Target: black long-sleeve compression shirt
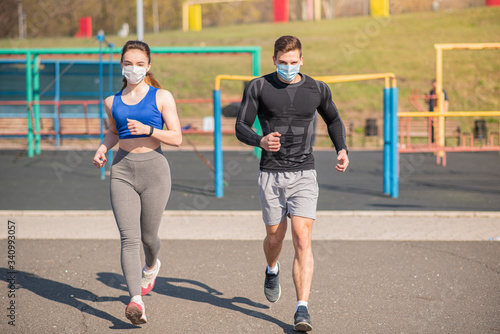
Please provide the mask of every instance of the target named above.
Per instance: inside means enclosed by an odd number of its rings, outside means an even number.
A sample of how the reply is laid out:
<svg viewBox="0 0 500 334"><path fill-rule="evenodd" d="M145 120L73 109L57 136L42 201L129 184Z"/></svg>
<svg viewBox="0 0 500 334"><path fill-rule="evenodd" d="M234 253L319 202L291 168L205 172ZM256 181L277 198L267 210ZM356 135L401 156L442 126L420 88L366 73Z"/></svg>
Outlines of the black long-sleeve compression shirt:
<svg viewBox="0 0 500 334"><path fill-rule="evenodd" d="M280 132L281 149L277 152L271 152L263 150L260 163L260 169L264 171L294 171L314 169L314 157L312 153L312 139L315 131L313 122L316 110L322 117L327 125L329 135L337 151L347 149L345 141L345 129L337 109L333 102L330 89L324 82L317 81L306 75L300 74L302 78L300 82L292 84L287 84L280 81L276 72L251 80L245 89L235 128L237 138L244 143L254 146L260 146L260 142L263 137L257 134L252 128L255 119L258 115L264 136L273 132Z"/></svg>

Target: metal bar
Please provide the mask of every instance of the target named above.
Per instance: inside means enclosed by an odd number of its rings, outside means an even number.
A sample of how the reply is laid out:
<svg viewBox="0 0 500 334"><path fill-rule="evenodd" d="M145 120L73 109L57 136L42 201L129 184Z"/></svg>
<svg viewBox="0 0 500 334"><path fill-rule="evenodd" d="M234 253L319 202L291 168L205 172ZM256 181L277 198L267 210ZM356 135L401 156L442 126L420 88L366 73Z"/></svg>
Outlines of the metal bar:
<svg viewBox="0 0 500 334"><path fill-rule="evenodd" d="M443 148L444 151L449 152L479 152L488 151L486 152L494 151L498 151L500 148L499 144L494 146L485 146L481 148L475 147L465 146L451 147L447 147ZM435 149L432 147L419 147L417 148L401 148L399 149L399 153L416 153L431 152L435 152Z"/></svg>
<svg viewBox="0 0 500 334"><path fill-rule="evenodd" d="M35 54L33 58L33 91L34 109L33 107L34 113L34 128L35 150L35 154L38 155L41 153L40 142L41 138L40 133L40 106L38 102L40 101L40 86L39 63L39 55Z"/></svg>
<svg viewBox="0 0 500 334"><path fill-rule="evenodd" d="M88 114L88 106L86 102L83 103L83 104L85 119L86 127L86 131L88 135L90 132L90 126Z"/></svg>
<svg viewBox="0 0 500 334"><path fill-rule="evenodd" d="M436 83L437 107L437 112L440 114L444 113L443 109L444 103L444 95L442 89L442 78L443 80L442 73L442 61L443 63L442 54L442 48L436 48ZM444 124L444 115L438 116L438 135L439 141L437 142L439 147L445 147ZM438 160L444 156L444 151L438 151Z"/></svg>
<svg viewBox="0 0 500 334"><path fill-rule="evenodd" d="M326 76L318 76L312 77L316 80L322 81L326 83L346 82L357 81L364 81L378 79L393 78L393 86L394 84L395 74L391 73L377 73L375 74L366 74L348 75Z"/></svg>
<svg viewBox="0 0 500 334"><path fill-rule="evenodd" d="M255 77L260 75L260 61L261 57L260 53L260 49L259 49L252 53L252 73ZM262 135L262 128L259 120L257 116L254 122L254 125L253 125L255 129L257 134ZM259 147L254 147L253 152L254 150L254 156L258 159L260 159L262 155L262 149Z"/></svg>
<svg viewBox="0 0 500 334"><path fill-rule="evenodd" d="M261 70L261 48L256 48L256 49L252 51L252 75L255 76L260 76Z"/></svg>
<svg viewBox="0 0 500 334"><path fill-rule="evenodd" d="M26 93L27 115L28 125L27 138L28 151L27 153L28 157L34 157L33 136L33 129L31 123L31 114L30 110L33 99L32 72L32 54L28 51L26 54ZM0 51L1 53L1 48Z"/></svg>
<svg viewBox="0 0 500 334"><path fill-rule="evenodd" d="M221 94L220 90L214 90L213 94L214 106L214 149L215 187L215 196L219 198L223 197L224 193L223 182L223 162L222 145L221 122L221 117L222 113L220 100Z"/></svg>
<svg viewBox="0 0 500 334"><path fill-rule="evenodd" d="M221 53L247 53L260 52L261 48L260 46L213 46L209 47L150 47L151 53L157 53L162 54L166 53L179 54L205 53L209 54L214 53L214 54ZM0 55L25 55L28 53L32 54L59 55L83 55L88 54L99 55L101 49L97 48L35 48L31 49L0 49ZM110 48L110 52L117 54L121 54L121 48Z"/></svg>
<svg viewBox="0 0 500 334"><path fill-rule="evenodd" d="M104 139L104 134L103 130L104 130L103 107L103 41L99 40L100 45L99 62L99 106L100 128L100 143L102 143ZM105 180L105 168L101 168L100 171L100 176L101 180ZM141 4L142 6L142 1Z"/></svg>
<svg viewBox="0 0 500 334"><path fill-rule="evenodd" d="M54 108L54 130L56 133L55 137L56 141L56 147L58 148L60 145L60 129L59 116L57 103L60 101L60 61L57 60L55 63L55 76L54 80L55 84L54 89L55 87Z"/></svg>
<svg viewBox="0 0 500 334"><path fill-rule="evenodd" d="M432 145L433 137L435 140L434 136L434 132L433 125L434 119L430 117L428 118L427 119L427 125L428 141L428 145ZM408 121L411 118L407 118Z"/></svg>
<svg viewBox="0 0 500 334"><path fill-rule="evenodd" d="M410 130L411 132L410 125L410 120L408 117L406 120L407 129L406 127L407 141L407 145L410 146L411 144L411 139Z"/></svg>
<svg viewBox="0 0 500 334"><path fill-rule="evenodd" d="M398 89L399 88L395 87L390 88L391 94L391 146L391 197L394 198L399 198L399 167L398 144L398 118L397 114L398 106Z"/></svg>
<svg viewBox="0 0 500 334"><path fill-rule="evenodd" d="M136 22L137 40L142 41L144 40L144 24L143 5L143 1L141 0L136 0Z"/></svg>
<svg viewBox="0 0 500 334"><path fill-rule="evenodd" d="M383 180L383 188L384 194L390 195L391 183L391 179L390 177L391 173L391 169L390 156L391 148L390 125L391 121L390 112L391 114L390 105L390 88L384 88L383 92L384 110L384 157Z"/></svg>
<svg viewBox="0 0 500 334"><path fill-rule="evenodd" d="M319 0L314 0L314 17L315 21L320 21L321 19L321 1Z"/></svg>
<svg viewBox="0 0 500 334"><path fill-rule="evenodd" d="M467 49L472 50L493 49L500 49L500 43L456 43L452 44L435 44L434 46L436 50L456 50L460 49L464 50Z"/></svg>
<svg viewBox="0 0 500 334"><path fill-rule="evenodd" d="M373 74L351 75L325 76L314 76L313 79L325 82L326 83L336 83L357 81L361 81L378 79L393 78L396 76L392 73L380 73L378 74ZM224 80L249 81L255 78L256 76L229 75L217 75L215 81L215 89L220 89L220 81ZM394 79L391 83L395 84Z"/></svg>
<svg viewBox="0 0 500 334"><path fill-rule="evenodd" d="M446 113L432 112L398 112L398 117L436 117L440 116L451 117L486 117L490 116L491 117L500 116L500 111L457 111L453 112L451 111Z"/></svg>
<svg viewBox="0 0 500 334"><path fill-rule="evenodd" d="M109 55L109 75L108 90L108 94L111 95L113 94L113 59L112 44L108 44L110 50ZM113 150L111 147L108 151L108 170L111 171L111 169L113 162ZM156 12L157 10L157 2L156 4ZM103 116L107 117L107 113Z"/></svg>

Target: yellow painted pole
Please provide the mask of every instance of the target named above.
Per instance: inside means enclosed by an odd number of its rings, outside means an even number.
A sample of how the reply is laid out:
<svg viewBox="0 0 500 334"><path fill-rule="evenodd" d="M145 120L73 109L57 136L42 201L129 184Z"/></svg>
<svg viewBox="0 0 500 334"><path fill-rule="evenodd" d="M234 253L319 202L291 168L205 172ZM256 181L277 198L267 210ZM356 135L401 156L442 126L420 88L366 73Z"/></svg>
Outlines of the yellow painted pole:
<svg viewBox="0 0 500 334"><path fill-rule="evenodd" d="M437 49L438 48L442 50L451 50L468 49L472 50L493 49L499 49L500 47L500 43L457 43L455 44L435 44L435 48Z"/></svg>
<svg viewBox="0 0 500 334"><path fill-rule="evenodd" d="M389 0L370 0L370 6L371 16L376 17L388 17L389 15Z"/></svg>
<svg viewBox="0 0 500 334"><path fill-rule="evenodd" d="M442 72L443 74L442 65L443 60L442 57L442 50L439 45L435 45L436 49L436 85L437 107L437 113L444 113L444 98L442 82ZM445 146L445 116L439 116L438 121L439 140L438 144L441 148ZM442 149L438 152L439 158L444 158L445 153Z"/></svg>
<svg viewBox="0 0 500 334"><path fill-rule="evenodd" d="M316 80L322 81L326 83L344 82L361 81L369 80L380 79L390 78L395 79L395 75L392 73L378 73L376 74L371 74L349 75L326 76L314 76L313 78Z"/></svg>
<svg viewBox="0 0 500 334"><path fill-rule="evenodd" d="M193 31L201 31L202 29L202 19L201 4L195 4L189 6L189 29Z"/></svg>
<svg viewBox="0 0 500 334"><path fill-rule="evenodd" d="M321 0L314 0L314 17L315 21L320 21L321 19Z"/></svg>
<svg viewBox="0 0 500 334"><path fill-rule="evenodd" d="M345 82L362 81L378 79L385 79L386 88L389 88L390 79L392 79L392 86L396 88L396 81L394 73L378 73L376 74L366 74L348 75L326 76L312 76L313 79L327 83L338 83ZM228 75L217 75L215 81L215 89L218 90L220 89L220 84L221 80L249 81L257 77L253 76Z"/></svg>
<svg viewBox="0 0 500 334"><path fill-rule="evenodd" d="M202 30L201 5L203 4L226 3L237 2L248 1L250 0L189 0L182 3L182 30L185 32L192 30L198 31ZM193 30L193 24L197 28ZM200 7L194 7L198 5Z"/></svg>
<svg viewBox="0 0 500 334"><path fill-rule="evenodd" d="M233 75L217 75L215 81L215 90L220 90L221 82L223 80L243 81L249 81L257 77L253 76L249 76Z"/></svg>
<svg viewBox="0 0 500 334"><path fill-rule="evenodd" d="M398 112L398 117L441 117L439 116L446 117L496 117L500 116L500 111L459 111L455 112L402 112Z"/></svg>
<svg viewBox="0 0 500 334"><path fill-rule="evenodd" d="M454 43L452 44L435 44L434 46L436 50L436 93L438 100L438 106L437 104L438 113L436 113L432 116L439 116L439 146L444 148L445 142L444 134L445 130L444 117L453 115L449 111L447 114L444 110L444 95L442 91L443 77L442 78L443 67L442 50L473 50L496 49L500 49L500 43ZM445 153L442 149L439 152L439 157L443 157ZM483 114L481 115L477 113L469 116L490 116ZM493 115L497 117L497 114ZM412 117L411 115L406 117Z"/></svg>
<svg viewBox="0 0 500 334"><path fill-rule="evenodd" d="M182 4L182 28L184 32L187 32L189 29L189 4L186 2Z"/></svg>

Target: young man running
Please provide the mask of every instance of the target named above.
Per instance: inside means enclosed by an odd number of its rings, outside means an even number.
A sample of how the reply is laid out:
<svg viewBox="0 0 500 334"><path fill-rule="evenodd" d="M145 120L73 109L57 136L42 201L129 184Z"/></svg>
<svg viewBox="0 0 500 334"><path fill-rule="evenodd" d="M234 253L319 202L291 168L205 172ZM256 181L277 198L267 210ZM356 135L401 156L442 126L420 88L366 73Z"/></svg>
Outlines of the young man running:
<svg viewBox="0 0 500 334"><path fill-rule="evenodd" d="M312 140L314 133L313 120L317 110L327 124L329 135L336 149L338 163L334 169L344 173L349 163L345 141L345 129L337 109L332 100L330 88L324 83L298 72L303 62L301 44L298 38L291 36L282 36L275 42L273 59L277 71L253 80L246 87L236 122L236 136L242 143L263 148L260 164L259 184L262 215L266 228L267 235L264 241L264 251L268 265L265 275L264 291L267 299L274 303L280 298L281 292L279 281L280 266L278 260L287 228L287 215L291 220L292 237L295 253L293 264L293 278L298 302L294 319L294 329L298 331L311 331L312 326L308 310L308 303L314 267L314 262L311 244L311 233L316 214L318 187L312 151ZM258 135L252 128L254 120L258 116L264 135Z"/></svg>

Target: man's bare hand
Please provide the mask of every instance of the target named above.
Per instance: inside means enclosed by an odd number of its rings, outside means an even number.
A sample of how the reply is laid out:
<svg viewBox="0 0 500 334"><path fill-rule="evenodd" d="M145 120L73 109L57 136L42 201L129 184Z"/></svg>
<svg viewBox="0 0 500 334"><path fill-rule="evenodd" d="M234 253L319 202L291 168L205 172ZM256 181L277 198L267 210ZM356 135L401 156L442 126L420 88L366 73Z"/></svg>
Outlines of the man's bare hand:
<svg viewBox="0 0 500 334"><path fill-rule="evenodd" d="M349 161L346 150L342 149L342 150L338 152L338 156L337 157L338 163L335 167L336 170L340 172L345 172L349 164Z"/></svg>
<svg viewBox="0 0 500 334"><path fill-rule="evenodd" d="M275 152L279 151L281 146L280 139L281 134L277 132L273 132L263 137L260 142L260 147L267 151Z"/></svg>

